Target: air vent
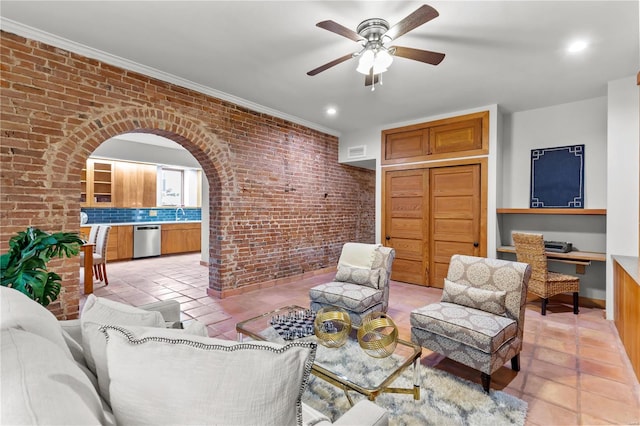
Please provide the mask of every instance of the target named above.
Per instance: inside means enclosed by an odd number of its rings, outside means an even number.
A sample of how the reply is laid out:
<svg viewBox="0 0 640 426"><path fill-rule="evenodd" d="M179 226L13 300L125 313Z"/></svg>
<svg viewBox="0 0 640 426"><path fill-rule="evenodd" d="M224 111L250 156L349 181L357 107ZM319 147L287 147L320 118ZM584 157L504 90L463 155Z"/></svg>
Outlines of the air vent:
<svg viewBox="0 0 640 426"><path fill-rule="evenodd" d="M347 157L350 159L357 158L365 157L366 153L366 148L365 144L360 146L350 147L348 149L348 153Z"/></svg>

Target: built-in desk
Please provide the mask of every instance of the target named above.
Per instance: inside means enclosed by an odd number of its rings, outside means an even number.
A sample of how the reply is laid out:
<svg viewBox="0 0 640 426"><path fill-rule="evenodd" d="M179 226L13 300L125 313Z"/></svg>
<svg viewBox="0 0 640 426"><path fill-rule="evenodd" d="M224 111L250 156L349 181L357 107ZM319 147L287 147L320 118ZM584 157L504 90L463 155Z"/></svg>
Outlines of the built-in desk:
<svg viewBox="0 0 640 426"><path fill-rule="evenodd" d="M558 262L576 264L576 273L581 274L585 274L585 267L591 264L591 261L597 261L606 262L606 254L598 252L570 251L572 252L563 253L547 251L546 254L548 260ZM503 253L516 253L514 246L500 246L496 251Z"/></svg>

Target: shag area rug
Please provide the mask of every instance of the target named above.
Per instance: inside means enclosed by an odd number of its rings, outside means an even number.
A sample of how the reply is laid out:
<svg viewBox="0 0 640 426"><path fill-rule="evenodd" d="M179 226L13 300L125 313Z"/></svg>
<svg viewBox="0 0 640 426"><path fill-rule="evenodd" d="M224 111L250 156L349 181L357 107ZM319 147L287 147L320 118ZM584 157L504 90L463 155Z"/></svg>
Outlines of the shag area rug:
<svg viewBox="0 0 640 426"><path fill-rule="evenodd" d="M527 412L527 403L506 393L492 390L488 396L479 384L473 383L437 369L421 366L421 399L415 402L412 395L384 393L376 398L376 404L388 410L391 425L483 425L489 426L510 425L524 425ZM303 397L303 401L335 421L351 407L342 390L317 377L312 374L306 391ZM338 362L350 363L349 369L362 377L375 375L366 362L356 361L360 356L349 357L349 351L361 351L357 344L345 351L335 351L335 359L327 363ZM411 388L413 384L413 368L410 367L392 383L393 387ZM366 397L351 390L349 394L355 403ZM318 350L328 350L319 345ZM393 357L389 357L389 362L393 362Z"/></svg>

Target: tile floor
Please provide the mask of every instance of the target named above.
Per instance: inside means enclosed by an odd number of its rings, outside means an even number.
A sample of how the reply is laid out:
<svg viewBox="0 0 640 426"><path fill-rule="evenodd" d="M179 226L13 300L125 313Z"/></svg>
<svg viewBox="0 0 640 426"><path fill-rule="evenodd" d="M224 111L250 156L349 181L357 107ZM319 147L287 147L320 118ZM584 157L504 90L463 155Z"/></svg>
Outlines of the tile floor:
<svg viewBox="0 0 640 426"><path fill-rule="evenodd" d="M582 308L579 315L573 315L570 307L550 303L546 317L541 317L539 303L532 302L527 307L523 350L521 354L521 370L517 375L507 366L492 375L492 388L502 390L527 401L529 405L527 425L567 425L640 424L640 387L627 358L612 321L605 320L603 310ZM95 284L94 294L137 306L159 300L174 299L181 303L183 321L197 320L207 324L210 336L236 340L235 323L282 306L296 304L303 306L308 305L308 288L332 278L331 274L310 274L288 280L277 286L223 299L206 296L209 269L199 264L200 254L189 254L176 256L110 263L107 268L110 284L106 287L100 282ZM389 314L398 325L401 338L410 339L409 313L414 309L439 299L442 291L392 281ZM424 348L421 364L449 371L480 384L480 374Z"/></svg>

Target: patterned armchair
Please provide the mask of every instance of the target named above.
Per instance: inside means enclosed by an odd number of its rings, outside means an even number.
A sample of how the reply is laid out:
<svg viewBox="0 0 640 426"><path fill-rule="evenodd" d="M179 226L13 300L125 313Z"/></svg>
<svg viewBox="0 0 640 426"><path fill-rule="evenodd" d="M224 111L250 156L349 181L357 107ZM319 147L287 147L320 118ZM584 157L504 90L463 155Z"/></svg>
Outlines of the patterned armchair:
<svg viewBox="0 0 640 426"><path fill-rule="evenodd" d="M389 283L392 265L395 255L395 250L378 244L346 243L343 247L334 281L313 287L309 291L311 309L315 311L327 306L337 306L346 310L349 314L353 325L357 327L361 325L364 317L371 312L378 311L387 312L389 300Z"/></svg>
<svg viewBox="0 0 640 426"><path fill-rule="evenodd" d="M415 310L410 315L412 341L426 348L480 371L484 389L489 394L491 375L510 359L512 369L516 371L520 369L519 356L522 346L527 290L531 269L528 264L502 260L459 255L454 255L451 259L441 301Z"/></svg>

